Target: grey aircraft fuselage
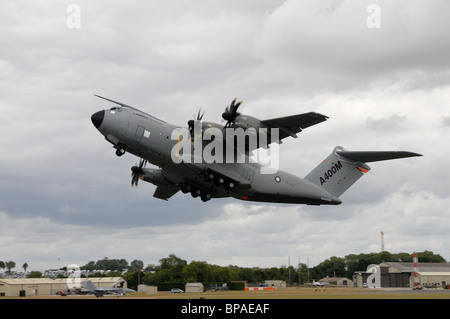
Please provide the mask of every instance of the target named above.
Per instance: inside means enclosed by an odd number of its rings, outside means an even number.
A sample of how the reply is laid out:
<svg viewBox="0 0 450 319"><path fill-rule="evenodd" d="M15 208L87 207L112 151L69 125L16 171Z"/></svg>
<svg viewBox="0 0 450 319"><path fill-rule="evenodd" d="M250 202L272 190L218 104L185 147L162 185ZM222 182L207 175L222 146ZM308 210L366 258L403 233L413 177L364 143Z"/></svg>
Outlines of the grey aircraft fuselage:
<svg viewBox="0 0 450 319"><path fill-rule="evenodd" d="M214 198L232 197L237 199L251 201L319 205L337 205L341 203L339 196L364 173L371 169L361 160L372 161L414 156L419 156L419 154L404 152L349 152L339 147L335 148L332 154L307 176L302 178L281 170L268 174L261 174L261 164L251 162L241 163L175 163L172 158L174 149L180 141L172 138L172 133L181 127L166 122L135 108L110 100L121 106L102 110L93 114L91 118L94 125L114 147L118 156L128 152L149 162L157 167L153 169L143 168L138 172L141 179L157 186L154 197L166 200L180 190L184 193L191 193L193 197L199 196L204 201ZM224 126L215 124L218 129Z"/></svg>

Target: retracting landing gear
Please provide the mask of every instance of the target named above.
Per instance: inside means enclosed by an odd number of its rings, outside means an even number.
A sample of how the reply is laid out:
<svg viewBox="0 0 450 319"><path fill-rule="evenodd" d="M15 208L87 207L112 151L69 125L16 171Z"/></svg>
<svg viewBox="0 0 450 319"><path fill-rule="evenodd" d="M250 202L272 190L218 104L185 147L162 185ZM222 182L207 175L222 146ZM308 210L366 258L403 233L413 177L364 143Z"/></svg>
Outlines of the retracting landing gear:
<svg viewBox="0 0 450 319"><path fill-rule="evenodd" d="M118 148L115 153L118 157L119 155L119 157L124 155L125 154L125 150L122 148Z"/></svg>
<svg viewBox="0 0 450 319"><path fill-rule="evenodd" d="M211 194L198 188L195 188L191 190L191 193L192 197L197 198L195 197L200 197L203 202L209 201L211 198Z"/></svg>
<svg viewBox="0 0 450 319"><path fill-rule="evenodd" d="M192 197L196 198L197 197L201 195L201 190L199 188L195 188L191 190L191 193Z"/></svg>
<svg viewBox="0 0 450 319"><path fill-rule="evenodd" d="M199 188L191 185L189 184L183 184L180 189L184 194L190 193L192 197L196 198L200 196L201 200L205 202L210 200L212 197L210 193Z"/></svg>
<svg viewBox="0 0 450 319"><path fill-rule="evenodd" d="M201 200L204 202L209 201L211 199L211 195L208 193L204 193L206 194L201 195Z"/></svg>
<svg viewBox="0 0 450 319"><path fill-rule="evenodd" d="M181 191L186 194L187 193L191 192L192 188L192 186L188 184L183 185L181 187Z"/></svg>
<svg viewBox="0 0 450 319"><path fill-rule="evenodd" d="M229 191L235 187L236 183L232 180L220 175L214 171L206 170L203 174L203 178L204 182L211 183L218 187L222 187L226 190ZM195 185L189 184L188 182L184 182L180 187L181 191L186 194L189 193L195 198L200 197L203 202L209 201L212 197L211 193ZM211 185L212 189L215 187Z"/></svg>
<svg viewBox="0 0 450 319"><path fill-rule="evenodd" d="M222 186L227 190L231 190L235 185L234 181L233 181L213 172L207 170L206 172L205 170L204 180L207 182L211 181L213 182L215 186Z"/></svg>
<svg viewBox="0 0 450 319"><path fill-rule="evenodd" d="M118 142L114 144L114 148L116 149L116 152L115 152L118 157L119 155L119 157L124 155L125 153L124 145L119 141L116 141Z"/></svg>
<svg viewBox="0 0 450 319"><path fill-rule="evenodd" d="M224 189L231 190L233 188L234 188L235 185L233 181L227 181L224 186L226 188Z"/></svg>

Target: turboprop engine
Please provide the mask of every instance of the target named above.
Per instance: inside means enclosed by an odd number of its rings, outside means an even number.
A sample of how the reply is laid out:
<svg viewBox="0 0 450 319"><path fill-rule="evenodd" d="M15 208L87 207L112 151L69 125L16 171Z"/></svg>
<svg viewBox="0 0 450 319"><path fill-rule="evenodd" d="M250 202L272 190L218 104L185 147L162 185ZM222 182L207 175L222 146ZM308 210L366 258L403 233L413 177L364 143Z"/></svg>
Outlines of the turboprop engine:
<svg viewBox="0 0 450 319"><path fill-rule="evenodd" d="M160 169L145 168L147 161L142 159L141 158L139 165L133 166L131 169L132 173L132 177L131 186L138 186L139 179L149 182L155 185L167 184L168 182Z"/></svg>
<svg viewBox="0 0 450 319"><path fill-rule="evenodd" d="M257 131L261 126L261 121L258 119L254 117L245 115L237 115L234 122L234 127L237 128L242 128L245 130L249 128L253 128Z"/></svg>

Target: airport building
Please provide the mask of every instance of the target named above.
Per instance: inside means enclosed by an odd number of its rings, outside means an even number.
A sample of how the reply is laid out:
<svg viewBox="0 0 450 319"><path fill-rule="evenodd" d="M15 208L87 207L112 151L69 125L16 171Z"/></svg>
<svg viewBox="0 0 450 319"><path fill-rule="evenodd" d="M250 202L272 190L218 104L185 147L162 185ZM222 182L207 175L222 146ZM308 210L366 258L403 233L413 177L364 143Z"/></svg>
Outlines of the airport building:
<svg viewBox="0 0 450 319"><path fill-rule="evenodd" d="M353 287L354 287L354 282L351 280L347 278L343 277L324 277L326 278L319 279L318 282L324 284L330 284L338 286Z"/></svg>
<svg viewBox="0 0 450 319"><path fill-rule="evenodd" d="M204 292L204 288L203 284L198 282L199 283L187 283L185 286L185 292L188 293L192 292L195 293L200 293Z"/></svg>
<svg viewBox="0 0 450 319"><path fill-rule="evenodd" d="M265 282L265 286L268 287L274 287L278 289L282 288L286 288L287 286L287 285L286 281L280 280L266 280Z"/></svg>
<svg viewBox="0 0 450 319"><path fill-rule="evenodd" d="M379 281L380 287L414 287L414 273L415 271L413 263L393 262L384 262L379 265ZM450 284L450 263L418 263L417 271L418 275L418 280L421 285L425 287L430 287L443 288ZM355 273L353 281L357 287L363 287L367 282L369 276L373 275L373 272L367 271L360 271Z"/></svg>
<svg viewBox="0 0 450 319"><path fill-rule="evenodd" d="M68 287L67 282L67 278L56 279L46 278L31 278L9 279L4 279L0 278L0 296L43 296L54 295L62 291L67 291ZM126 288L127 284L123 278L119 277L94 277L90 278L80 278L81 287L84 280L91 280L96 287L109 287L113 285Z"/></svg>

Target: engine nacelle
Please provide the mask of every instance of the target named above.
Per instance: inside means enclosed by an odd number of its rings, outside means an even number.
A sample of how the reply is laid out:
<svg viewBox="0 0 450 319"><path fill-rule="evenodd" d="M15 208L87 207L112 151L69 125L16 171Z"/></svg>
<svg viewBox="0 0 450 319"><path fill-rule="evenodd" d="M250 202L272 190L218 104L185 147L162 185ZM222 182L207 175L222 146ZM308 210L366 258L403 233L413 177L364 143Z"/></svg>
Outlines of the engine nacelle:
<svg viewBox="0 0 450 319"><path fill-rule="evenodd" d="M161 170L157 169L144 168L143 171L142 176L142 180L149 182L155 185L167 184L168 182L166 178L164 176Z"/></svg>
<svg viewBox="0 0 450 319"><path fill-rule="evenodd" d="M257 131L261 126L261 121L258 119L254 117L245 115L237 115L234 122L234 127L237 128L239 127L244 129L245 130L251 127L256 129Z"/></svg>

